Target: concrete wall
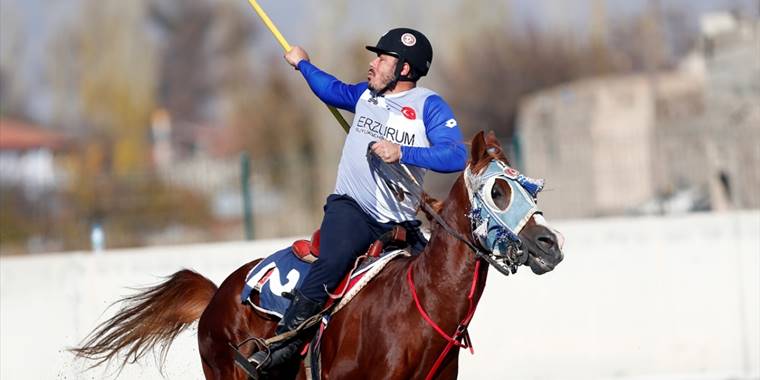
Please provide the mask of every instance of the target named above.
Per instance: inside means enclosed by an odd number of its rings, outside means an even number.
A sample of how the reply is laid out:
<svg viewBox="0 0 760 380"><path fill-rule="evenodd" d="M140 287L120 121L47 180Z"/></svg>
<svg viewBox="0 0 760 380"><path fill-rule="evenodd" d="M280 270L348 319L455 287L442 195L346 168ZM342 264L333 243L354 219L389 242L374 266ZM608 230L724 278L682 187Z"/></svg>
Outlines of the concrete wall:
<svg viewBox="0 0 760 380"><path fill-rule="evenodd" d="M591 186L595 191L596 211L605 215L620 214L631 207L645 202L654 196L651 169L651 150L654 121L654 104L650 87L645 78L638 76L618 78L586 82L586 86L592 86L596 101L595 108L591 114L593 120L589 127L592 135L586 149L591 149L594 158L588 162L591 170L591 181L581 186L580 191ZM526 157L531 157L530 153L526 153ZM548 173L546 178L553 178Z"/></svg>
<svg viewBox="0 0 760 380"><path fill-rule="evenodd" d="M486 291L471 327L476 355L461 354L461 379L580 379L661 378L698 379L759 378L760 369L760 211L739 213L691 215L682 217L569 221L556 225L567 237L565 261L552 273L537 277L524 268L515 276L504 277L491 270ZM113 251L98 256L86 253L45 255L0 259L0 379L102 379L109 373L99 369L81 373L85 363L74 362L64 348L76 344L98 323L115 310L103 312L112 301L131 292L127 287L151 284L183 267L194 268L217 283L242 263L285 246L291 239L286 240ZM165 373L168 379L202 379L194 329L180 335L169 353ZM152 359L127 367L119 379L161 379Z"/></svg>
<svg viewBox="0 0 760 380"><path fill-rule="evenodd" d="M520 106L518 125L524 163L523 171L530 176L550 179L546 188L562 190L543 193L541 198L542 208L559 217L572 218L617 214L645 202L654 196L651 175L651 137L654 124L654 94L647 78L641 74L583 79L544 90L526 98Z"/></svg>

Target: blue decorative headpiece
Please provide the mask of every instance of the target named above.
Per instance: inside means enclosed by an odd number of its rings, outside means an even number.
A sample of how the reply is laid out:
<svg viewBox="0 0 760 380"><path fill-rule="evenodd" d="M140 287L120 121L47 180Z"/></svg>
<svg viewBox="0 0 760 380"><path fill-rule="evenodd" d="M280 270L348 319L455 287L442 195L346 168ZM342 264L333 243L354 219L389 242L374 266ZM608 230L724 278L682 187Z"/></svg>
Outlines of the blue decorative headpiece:
<svg viewBox="0 0 760 380"><path fill-rule="evenodd" d="M521 243L518 235L533 214L540 213L536 200L538 193L543 189L544 181L527 177L500 161L495 159L479 174L474 174L468 166L464 176L472 208L470 216L474 238L498 260L502 261L505 267L510 269L514 273L521 260L524 261L528 256L518 257ZM498 178L509 184L511 197L505 209L499 209L491 197L491 192Z"/></svg>

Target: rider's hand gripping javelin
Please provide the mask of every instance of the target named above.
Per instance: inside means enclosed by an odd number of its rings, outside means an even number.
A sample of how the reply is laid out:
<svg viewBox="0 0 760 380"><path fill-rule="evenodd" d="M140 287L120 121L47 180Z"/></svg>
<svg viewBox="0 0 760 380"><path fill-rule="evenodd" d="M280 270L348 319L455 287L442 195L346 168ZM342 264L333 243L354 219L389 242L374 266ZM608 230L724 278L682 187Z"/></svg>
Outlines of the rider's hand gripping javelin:
<svg viewBox="0 0 760 380"><path fill-rule="evenodd" d="M248 0L250 4L261 19L280 44L286 53L290 52L292 48L279 31L264 11L259 5L256 0ZM350 127L346 121L336 108L331 106L327 106L330 111L339 123L346 133L348 133Z"/></svg>

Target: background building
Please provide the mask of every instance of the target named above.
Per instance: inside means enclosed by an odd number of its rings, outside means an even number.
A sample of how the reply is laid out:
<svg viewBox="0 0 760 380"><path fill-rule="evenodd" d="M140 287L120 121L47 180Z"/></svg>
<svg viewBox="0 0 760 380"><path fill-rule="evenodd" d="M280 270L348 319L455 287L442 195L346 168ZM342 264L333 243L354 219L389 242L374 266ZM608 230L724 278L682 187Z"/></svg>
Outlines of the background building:
<svg viewBox="0 0 760 380"><path fill-rule="evenodd" d="M758 60L760 37L757 20L746 20L728 13L707 14L702 21L702 41L698 50L684 59L677 69L643 74L601 77L576 81L536 93L526 98L520 108L518 125L523 169L531 175L550 178L547 190L542 196L542 206L555 217L582 217L628 213L663 213L715 209L760 207L760 64Z"/></svg>

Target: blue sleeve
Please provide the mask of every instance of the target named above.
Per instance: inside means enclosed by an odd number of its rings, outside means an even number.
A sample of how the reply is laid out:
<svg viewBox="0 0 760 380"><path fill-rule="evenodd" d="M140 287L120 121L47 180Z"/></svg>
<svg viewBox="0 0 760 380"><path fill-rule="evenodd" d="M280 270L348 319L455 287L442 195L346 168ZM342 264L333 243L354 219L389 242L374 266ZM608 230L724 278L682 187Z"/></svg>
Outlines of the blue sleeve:
<svg viewBox="0 0 760 380"><path fill-rule="evenodd" d="M303 60L298 63L298 69L302 74L315 95L326 104L354 113L356 104L368 85L364 82L352 85L346 84L340 81L333 76L321 70L306 60Z"/></svg>
<svg viewBox="0 0 760 380"><path fill-rule="evenodd" d="M460 171L466 167L466 151L460 129L448 104L439 95L434 95L427 98L424 105L424 113L423 118L430 147L420 147L402 146L402 163L413 165L430 169L437 172L448 173Z"/></svg>

